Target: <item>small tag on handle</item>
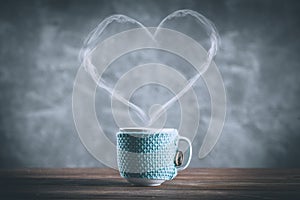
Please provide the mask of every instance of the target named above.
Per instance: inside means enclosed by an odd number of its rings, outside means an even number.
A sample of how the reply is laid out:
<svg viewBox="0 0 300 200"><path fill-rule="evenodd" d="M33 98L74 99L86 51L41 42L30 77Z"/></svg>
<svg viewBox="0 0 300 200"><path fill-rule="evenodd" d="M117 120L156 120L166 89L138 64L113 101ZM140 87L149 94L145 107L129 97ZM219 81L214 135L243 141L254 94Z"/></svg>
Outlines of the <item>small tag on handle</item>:
<svg viewBox="0 0 300 200"><path fill-rule="evenodd" d="M183 162L184 157L182 151L177 151L175 157L175 161L174 159L175 166L181 166Z"/></svg>

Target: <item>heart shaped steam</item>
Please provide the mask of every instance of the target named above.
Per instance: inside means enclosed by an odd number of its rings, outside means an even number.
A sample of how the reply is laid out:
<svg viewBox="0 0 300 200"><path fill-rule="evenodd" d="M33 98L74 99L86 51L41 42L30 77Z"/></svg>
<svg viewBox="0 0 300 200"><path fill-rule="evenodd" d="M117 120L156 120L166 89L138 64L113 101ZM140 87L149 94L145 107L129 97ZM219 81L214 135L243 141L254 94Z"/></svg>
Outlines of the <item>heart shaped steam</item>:
<svg viewBox="0 0 300 200"><path fill-rule="evenodd" d="M186 93L201 76L208 68L213 58L216 54L218 49L220 38L218 33L215 27L212 22L205 17L199 13L191 10L178 10L169 15L163 19L157 27L155 33L153 34L147 30L149 29L136 20L124 15L113 15L103 20L98 26L98 27L91 32L85 41L80 53L80 57L82 61L82 64L91 76L98 86L106 90L112 97L117 99L134 110L138 115L142 119L146 126L150 126L157 118L177 101L180 97ZM202 70L189 80L187 85L175 96L162 105L161 108L154 113L151 118L140 107L125 99L116 92L113 92L113 89L106 85L104 80L100 77L95 66L91 63L91 54L96 47L99 43L100 37L108 25L114 22L123 23L131 23L136 24L144 29L148 33L150 37L154 40L159 31L167 21L174 18L183 17L188 16L186 15L190 15L196 18L204 27L207 33L210 38L211 46L208 51L208 55L202 66Z"/></svg>

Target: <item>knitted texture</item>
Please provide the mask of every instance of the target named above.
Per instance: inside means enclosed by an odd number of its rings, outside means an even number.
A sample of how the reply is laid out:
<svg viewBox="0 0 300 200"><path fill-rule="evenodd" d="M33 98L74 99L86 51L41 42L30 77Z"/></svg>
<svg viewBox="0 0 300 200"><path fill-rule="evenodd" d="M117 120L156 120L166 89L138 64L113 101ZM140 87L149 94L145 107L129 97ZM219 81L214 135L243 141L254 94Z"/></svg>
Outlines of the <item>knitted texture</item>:
<svg viewBox="0 0 300 200"><path fill-rule="evenodd" d="M172 133L131 133L121 132L117 134L117 142L118 164L120 173L122 177L129 178L139 178L158 179L169 180L173 178L177 175L177 170L175 166L174 161L175 155L178 148L178 136L176 132Z"/></svg>

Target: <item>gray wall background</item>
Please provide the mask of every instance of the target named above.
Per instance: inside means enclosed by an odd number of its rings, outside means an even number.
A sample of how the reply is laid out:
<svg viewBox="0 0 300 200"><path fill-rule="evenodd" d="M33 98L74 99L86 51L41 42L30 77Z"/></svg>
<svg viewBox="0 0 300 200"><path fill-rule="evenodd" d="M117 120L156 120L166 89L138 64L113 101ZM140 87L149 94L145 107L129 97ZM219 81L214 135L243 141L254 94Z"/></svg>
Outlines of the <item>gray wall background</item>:
<svg viewBox="0 0 300 200"><path fill-rule="evenodd" d="M202 133L207 128L204 123L209 116L208 105L202 107L201 123L205 125L199 129L199 134L193 144L196 151L191 166L196 167L300 167L300 107L299 103L300 91L300 56L300 18L299 14L300 4L296 1L248 1L244 0L216 1L162 1L158 0L146 1L89 1L0 1L0 140L0 168L33 167L99 167L103 166L89 154L81 143L76 132L73 120L71 106L71 98L73 83L79 65L78 52L86 35L103 19L112 14L120 13L139 20L147 26L155 26L167 15L176 10L186 8L198 11L213 21L220 32L222 42L222 46L215 60L223 76L227 92L227 117L222 135L216 147L206 159L199 160L196 155L203 137ZM98 91L99 118L107 119L102 111L109 105L109 96ZM116 131L112 120L108 118L107 126L111 132ZM203 90L200 82L194 87L200 97Z"/></svg>

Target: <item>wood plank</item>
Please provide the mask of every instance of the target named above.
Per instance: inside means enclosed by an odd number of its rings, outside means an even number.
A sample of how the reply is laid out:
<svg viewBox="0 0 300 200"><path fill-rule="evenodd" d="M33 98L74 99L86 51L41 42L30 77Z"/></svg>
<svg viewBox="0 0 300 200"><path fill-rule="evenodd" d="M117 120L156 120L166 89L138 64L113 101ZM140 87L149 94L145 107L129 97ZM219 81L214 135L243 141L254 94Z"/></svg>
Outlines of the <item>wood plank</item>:
<svg viewBox="0 0 300 200"><path fill-rule="evenodd" d="M113 199L152 198L163 199L167 198L180 199L273 199L300 199L300 169L188 169L179 173L177 177L173 180L165 182L163 185L156 187L138 187L127 183L125 179L121 178L118 171L105 168L97 168L85 169L29 169L7 170L0 170L0 188L2 199L13 198L22 199L26 198L33 199L93 199L106 198Z"/></svg>

